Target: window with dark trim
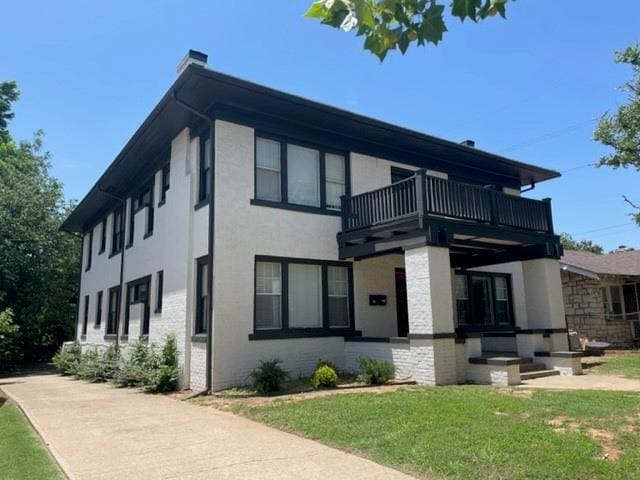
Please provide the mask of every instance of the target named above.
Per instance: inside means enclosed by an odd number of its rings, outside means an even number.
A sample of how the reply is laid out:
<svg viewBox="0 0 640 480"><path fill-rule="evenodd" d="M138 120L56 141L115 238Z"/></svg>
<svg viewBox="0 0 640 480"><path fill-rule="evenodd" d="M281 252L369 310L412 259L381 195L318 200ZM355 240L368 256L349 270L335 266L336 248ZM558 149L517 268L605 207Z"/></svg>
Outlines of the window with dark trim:
<svg viewBox="0 0 640 480"><path fill-rule="evenodd" d="M156 279L156 298L155 313L159 313L162 311L163 295L163 270L157 272Z"/></svg>
<svg viewBox="0 0 640 480"><path fill-rule="evenodd" d="M455 282L456 322L458 326L497 326L514 325L514 320L512 307L511 278L509 274L469 271L455 273Z"/></svg>
<svg viewBox="0 0 640 480"><path fill-rule="evenodd" d="M129 202L129 217L128 236L127 247L132 246L134 241L135 223L135 217L134 200L132 197Z"/></svg>
<svg viewBox="0 0 640 480"><path fill-rule="evenodd" d="M120 308L120 286L116 286L109 289L108 308L107 324L106 329L106 335L113 335L117 334L117 327Z"/></svg>
<svg viewBox="0 0 640 480"><path fill-rule="evenodd" d="M89 295L85 295L84 302L83 324L82 325L82 334L84 337L87 333L88 320L89 310Z"/></svg>
<svg viewBox="0 0 640 480"><path fill-rule="evenodd" d="M199 166L199 171L198 202L200 204L208 200L211 190L210 172L211 166L211 145L209 137L202 135L200 139Z"/></svg>
<svg viewBox="0 0 640 480"><path fill-rule="evenodd" d="M303 211L330 212L338 214L341 207L341 196L349 194L349 166L348 155L343 152L335 151L302 142L291 141L265 134L257 134L255 138L255 192L251 204L273 206Z"/></svg>
<svg viewBox="0 0 640 480"><path fill-rule="evenodd" d="M124 241L123 208L121 207L114 211L113 217L112 234L112 240L111 253L112 255L118 253L122 250Z"/></svg>
<svg viewBox="0 0 640 480"><path fill-rule="evenodd" d="M142 318L140 320L140 336L148 335L149 331L149 323L150 317L149 300L150 276L146 276L127 283L127 294L125 315L125 319L123 329L123 335L129 335L130 309L132 305L143 304Z"/></svg>
<svg viewBox="0 0 640 480"><path fill-rule="evenodd" d="M95 328L99 328L101 326L102 316L103 291L99 291L98 293L97 291L96 302L96 315L94 325Z"/></svg>
<svg viewBox="0 0 640 480"><path fill-rule="evenodd" d="M416 172L411 170L393 166L391 166L391 183L394 184L406 179L415 176Z"/></svg>
<svg viewBox="0 0 640 480"><path fill-rule="evenodd" d="M161 171L161 180L160 199L158 205L159 206L163 205L166 201L166 193L170 188L170 162L167 162L163 167Z"/></svg>
<svg viewBox="0 0 640 480"><path fill-rule="evenodd" d="M256 256L255 263L254 312L254 331L253 338L273 338L290 336L341 335L353 330L353 276L351 263L346 262L324 261L276 257Z"/></svg>
<svg viewBox="0 0 640 480"><path fill-rule="evenodd" d="M88 246L87 251L86 266L85 271L89 271L91 267L92 263L92 256L93 234L93 228L90 229L88 236Z"/></svg>
<svg viewBox="0 0 640 480"><path fill-rule="evenodd" d="M194 333L197 335L207 333L208 303L208 256L197 258L196 279L196 315L194 325Z"/></svg>
<svg viewBox="0 0 640 480"><path fill-rule="evenodd" d="M150 235L153 233L154 225L154 215L153 198L154 182L152 181L141 189L135 198L133 214L134 214L146 208L147 210L145 230L145 237ZM131 236L131 242L134 240Z"/></svg>
<svg viewBox="0 0 640 480"><path fill-rule="evenodd" d="M101 229L100 248L98 254L100 254L104 252L106 248L106 239L107 233L106 235L107 223L107 219L106 217L102 220L101 225Z"/></svg>
<svg viewBox="0 0 640 480"><path fill-rule="evenodd" d="M638 320L640 317L640 284L629 283L625 284L609 285L601 287L605 317L606 321L617 321Z"/></svg>

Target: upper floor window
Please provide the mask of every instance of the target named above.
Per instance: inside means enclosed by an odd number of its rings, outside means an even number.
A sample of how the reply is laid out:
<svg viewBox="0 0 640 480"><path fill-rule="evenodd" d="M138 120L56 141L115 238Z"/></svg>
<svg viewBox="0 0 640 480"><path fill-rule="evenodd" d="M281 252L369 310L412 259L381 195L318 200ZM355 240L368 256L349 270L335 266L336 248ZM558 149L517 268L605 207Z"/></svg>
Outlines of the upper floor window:
<svg viewBox="0 0 640 480"><path fill-rule="evenodd" d="M112 240L111 253L114 254L119 252L122 250L124 237L123 212L122 206L115 211L113 215L112 234Z"/></svg>
<svg viewBox="0 0 640 480"><path fill-rule="evenodd" d="M161 171L161 182L160 197L159 206L166 202L166 193L170 187L170 164L168 161L163 167Z"/></svg>
<svg viewBox="0 0 640 480"><path fill-rule="evenodd" d="M86 271L90 270L92 262L92 256L93 234L93 227L89 232L88 236L87 245L87 249L86 266L85 271Z"/></svg>
<svg viewBox="0 0 640 480"><path fill-rule="evenodd" d="M211 163L211 142L210 138L200 137L199 169L198 203L206 201L209 197L211 190L211 181L210 177Z"/></svg>
<svg viewBox="0 0 640 480"><path fill-rule="evenodd" d="M107 218L105 217L102 222L101 226L100 248L98 253L100 254L104 252L106 248L106 240Z"/></svg>
<svg viewBox="0 0 640 480"><path fill-rule="evenodd" d="M256 136L255 157L255 197L257 201L280 203L287 206L308 209L340 210L340 197L348 193L348 163L345 155L295 143L290 143L264 136Z"/></svg>

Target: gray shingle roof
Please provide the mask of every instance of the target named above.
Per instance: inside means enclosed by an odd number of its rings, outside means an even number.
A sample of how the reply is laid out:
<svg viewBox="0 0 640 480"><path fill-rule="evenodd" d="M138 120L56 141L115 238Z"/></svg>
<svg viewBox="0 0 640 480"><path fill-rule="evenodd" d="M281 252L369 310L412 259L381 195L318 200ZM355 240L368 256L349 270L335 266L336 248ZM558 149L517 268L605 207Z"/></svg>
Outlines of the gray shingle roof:
<svg viewBox="0 0 640 480"><path fill-rule="evenodd" d="M622 275L640 275L640 250L636 250L605 254L599 254L583 251L565 250L564 254L559 261L563 264L580 268L599 274Z"/></svg>

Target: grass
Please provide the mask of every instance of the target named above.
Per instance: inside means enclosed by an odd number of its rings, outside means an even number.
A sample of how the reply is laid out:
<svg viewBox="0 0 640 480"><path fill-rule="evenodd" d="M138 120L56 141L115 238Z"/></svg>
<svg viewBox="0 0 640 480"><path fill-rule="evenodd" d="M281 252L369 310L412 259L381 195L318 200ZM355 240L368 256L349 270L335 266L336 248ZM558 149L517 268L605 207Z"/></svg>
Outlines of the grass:
<svg viewBox="0 0 640 480"><path fill-rule="evenodd" d="M639 350L634 352L623 352L612 354L608 354L603 357L599 357L602 363L599 363L589 368L589 372L600 374L615 374L624 376L628 378L640 379L640 354Z"/></svg>
<svg viewBox="0 0 640 480"><path fill-rule="evenodd" d="M408 388L386 393L341 394L294 402L279 402L256 406L241 404L234 407L237 412L279 428L327 443L424 478L469 479L619 479L640 478L640 396L636 393L600 391L526 391L474 386L429 388Z"/></svg>
<svg viewBox="0 0 640 480"><path fill-rule="evenodd" d="M16 406L10 403L0 396L0 477L4 480L24 479L35 480L43 479L50 480L63 478L61 473L36 435L31 429L26 420Z"/></svg>

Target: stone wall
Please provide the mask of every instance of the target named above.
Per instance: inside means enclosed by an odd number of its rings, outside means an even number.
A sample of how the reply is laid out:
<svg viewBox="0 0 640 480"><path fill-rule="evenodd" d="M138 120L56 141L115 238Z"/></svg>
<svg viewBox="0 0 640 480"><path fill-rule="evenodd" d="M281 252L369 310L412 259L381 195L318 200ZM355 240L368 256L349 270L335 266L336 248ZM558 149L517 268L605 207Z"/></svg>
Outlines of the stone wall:
<svg viewBox="0 0 640 480"><path fill-rule="evenodd" d="M570 272L561 271L564 301L568 328L577 331L582 346L589 341L603 341L611 343L616 346L629 346L631 342L631 333L630 324L627 320L611 321L605 320L604 310L600 285L600 280L590 278Z"/></svg>

